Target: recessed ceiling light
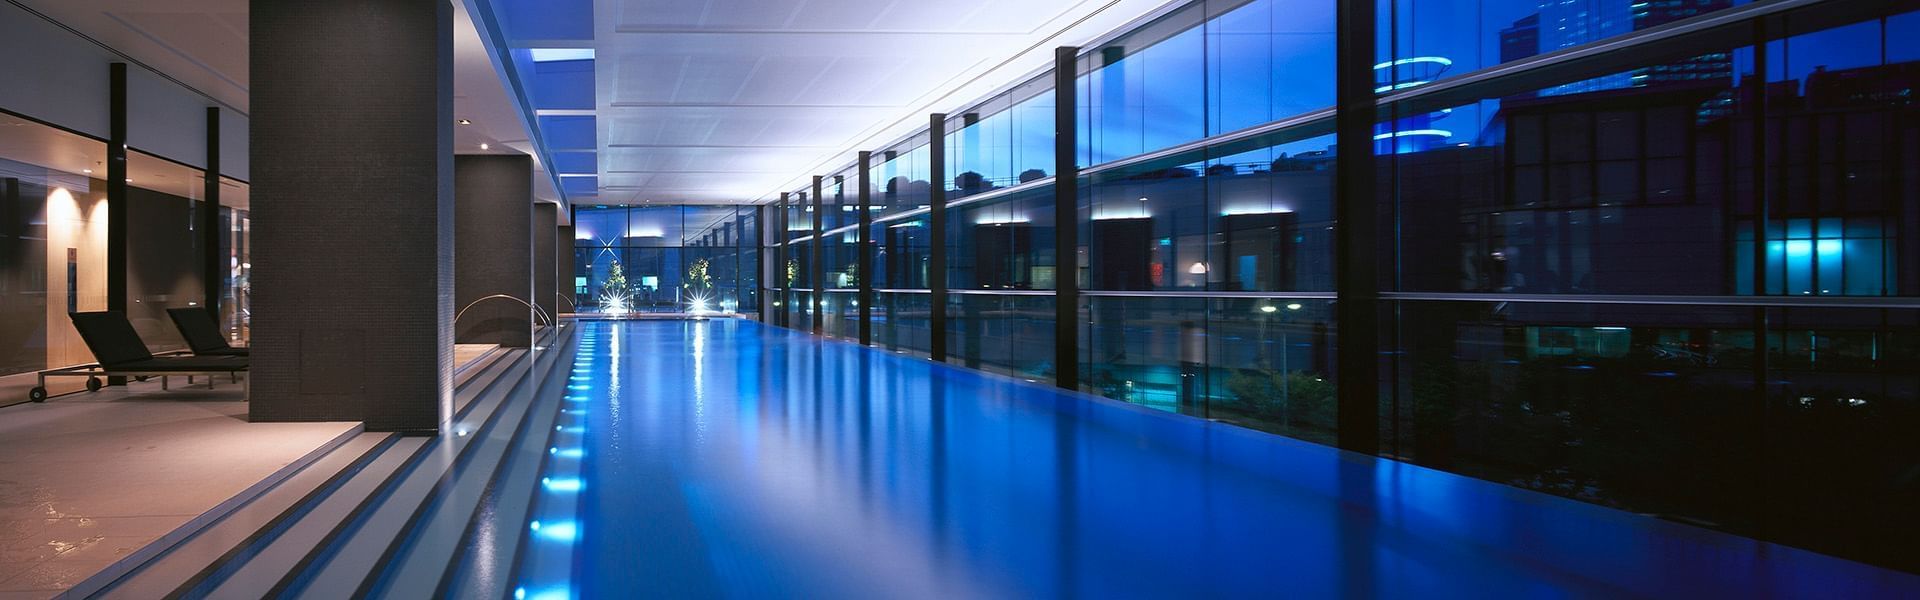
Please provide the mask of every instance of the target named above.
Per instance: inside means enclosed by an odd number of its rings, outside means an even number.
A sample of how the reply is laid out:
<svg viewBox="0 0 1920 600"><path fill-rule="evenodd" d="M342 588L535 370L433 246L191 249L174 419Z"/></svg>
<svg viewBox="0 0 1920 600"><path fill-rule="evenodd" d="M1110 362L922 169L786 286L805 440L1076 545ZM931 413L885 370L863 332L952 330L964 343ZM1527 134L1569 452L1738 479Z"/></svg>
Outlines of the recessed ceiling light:
<svg viewBox="0 0 1920 600"><path fill-rule="evenodd" d="M487 150L490 148L488 144L484 143L483 143L478 146L482 150Z"/></svg>
<svg viewBox="0 0 1920 600"><path fill-rule="evenodd" d="M463 118L458 120L458 124L463 125L471 125L472 121Z"/></svg>
<svg viewBox="0 0 1920 600"><path fill-rule="evenodd" d="M87 169L83 169L83 173L87 174L91 174L93 172L91 168Z"/></svg>

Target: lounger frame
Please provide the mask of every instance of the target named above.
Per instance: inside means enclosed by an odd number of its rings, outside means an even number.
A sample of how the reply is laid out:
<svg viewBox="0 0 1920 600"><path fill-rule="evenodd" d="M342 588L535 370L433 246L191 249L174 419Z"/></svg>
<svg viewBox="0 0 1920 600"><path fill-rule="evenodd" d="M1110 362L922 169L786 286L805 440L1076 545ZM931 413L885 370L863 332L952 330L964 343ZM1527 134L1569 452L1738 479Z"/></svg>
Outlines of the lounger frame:
<svg viewBox="0 0 1920 600"><path fill-rule="evenodd" d="M246 391L250 392L250 377L242 379L239 375L248 371L244 368L221 370L131 370L106 368L97 363L89 363L79 365L39 371L36 386L30 391L29 400L33 402L44 402L48 396L46 382L49 377L88 377L87 390L94 393L104 386L98 377L137 377L141 378L160 377L163 391L169 389L170 376L186 376L190 386L195 375L205 375L208 389L213 389L215 375L228 374L233 382L246 384Z"/></svg>

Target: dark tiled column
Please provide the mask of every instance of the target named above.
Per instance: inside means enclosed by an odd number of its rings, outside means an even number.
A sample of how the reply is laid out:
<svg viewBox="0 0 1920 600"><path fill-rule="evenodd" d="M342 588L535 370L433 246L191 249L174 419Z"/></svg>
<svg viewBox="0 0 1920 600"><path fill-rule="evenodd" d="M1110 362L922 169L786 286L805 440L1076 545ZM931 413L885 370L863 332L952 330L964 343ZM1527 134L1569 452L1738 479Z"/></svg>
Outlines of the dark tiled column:
<svg viewBox="0 0 1920 600"><path fill-rule="evenodd" d="M456 341L460 343L486 343L523 348L531 344L532 309L520 302L533 300L533 233L532 159L525 155L464 155L455 157L455 271ZM513 300L491 296L509 295Z"/></svg>
<svg viewBox="0 0 1920 600"><path fill-rule="evenodd" d="M557 313L556 309L559 271L556 253L558 246L558 204L541 202L536 204L532 221L534 246L533 296L540 311L550 318Z"/></svg>
<svg viewBox="0 0 1920 600"><path fill-rule="evenodd" d="M572 224L559 227L557 239L558 285L558 299L554 302L561 313L575 312L576 303L574 282L576 271L574 246L575 240L575 230Z"/></svg>
<svg viewBox="0 0 1920 600"><path fill-rule="evenodd" d="M451 6L443 0L331 0L312 2L253 0L250 4L251 184L258 202L253 209L253 329L251 418L256 421L362 420L373 431L432 432L451 414L453 254Z"/></svg>

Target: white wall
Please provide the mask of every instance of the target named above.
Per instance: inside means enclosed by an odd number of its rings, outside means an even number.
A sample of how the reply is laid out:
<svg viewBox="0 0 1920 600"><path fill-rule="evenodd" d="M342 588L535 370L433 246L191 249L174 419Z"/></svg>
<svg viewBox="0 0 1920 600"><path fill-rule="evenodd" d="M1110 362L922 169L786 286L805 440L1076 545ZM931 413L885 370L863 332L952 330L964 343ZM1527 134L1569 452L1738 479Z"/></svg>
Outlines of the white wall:
<svg viewBox="0 0 1920 600"><path fill-rule="evenodd" d="M10 3L0 2L0 73L6 74L0 88L0 108L103 139L109 135L109 64L126 60L74 33L45 20ZM128 65L128 143L132 147L182 163L201 167L205 165L205 108L216 103L135 64ZM244 180L248 178L247 122L245 116L222 109L222 174Z"/></svg>

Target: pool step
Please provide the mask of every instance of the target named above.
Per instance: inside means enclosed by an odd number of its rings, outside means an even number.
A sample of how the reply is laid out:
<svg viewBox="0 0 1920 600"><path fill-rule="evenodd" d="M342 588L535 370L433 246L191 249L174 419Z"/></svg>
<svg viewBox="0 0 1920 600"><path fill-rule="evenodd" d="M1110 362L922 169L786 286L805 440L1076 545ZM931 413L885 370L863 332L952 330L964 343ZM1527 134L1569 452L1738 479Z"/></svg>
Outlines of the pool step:
<svg viewBox="0 0 1920 600"><path fill-rule="evenodd" d="M553 404L534 401L536 382L556 379L552 377L522 377L516 380L511 393L476 401L476 412L485 411L486 426L474 425L470 435L440 438L450 446L445 452L434 452L392 487L390 494L380 504L361 516L362 523L329 549L327 558L291 577L273 592L300 598L356 598L368 595L384 571L405 561L398 560L410 541L422 539L423 527L456 539L473 513L473 506L494 476L501 457L522 431L522 424L535 407ZM541 352L539 373L547 374L557 360L558 352ZM436 513L457 519L450 532L446 530L447 518L433 518ZM444 560L433 569L444 572Z"/></svg>
<svg viewBox="0 0 1920 600"><path fill-rule="evenodd" d="M456 372L455 416L439 436L404 437L388 433L363 433L351 438L217 520L87 595L105 598L256 598L269 596L348 597L362 595L395 556L415 556L405 544L416 523L439 523L436 506L474 513L468 498L477 497L465 479L491 479L513 439L531 423L527 418L556 411L531 411L537 403L528 401L535 382L549 380L559 352L503 349L474 360ZM536 341L536 347L549 347L572 332L570 327L560 332L548 327Z"/></svg>

